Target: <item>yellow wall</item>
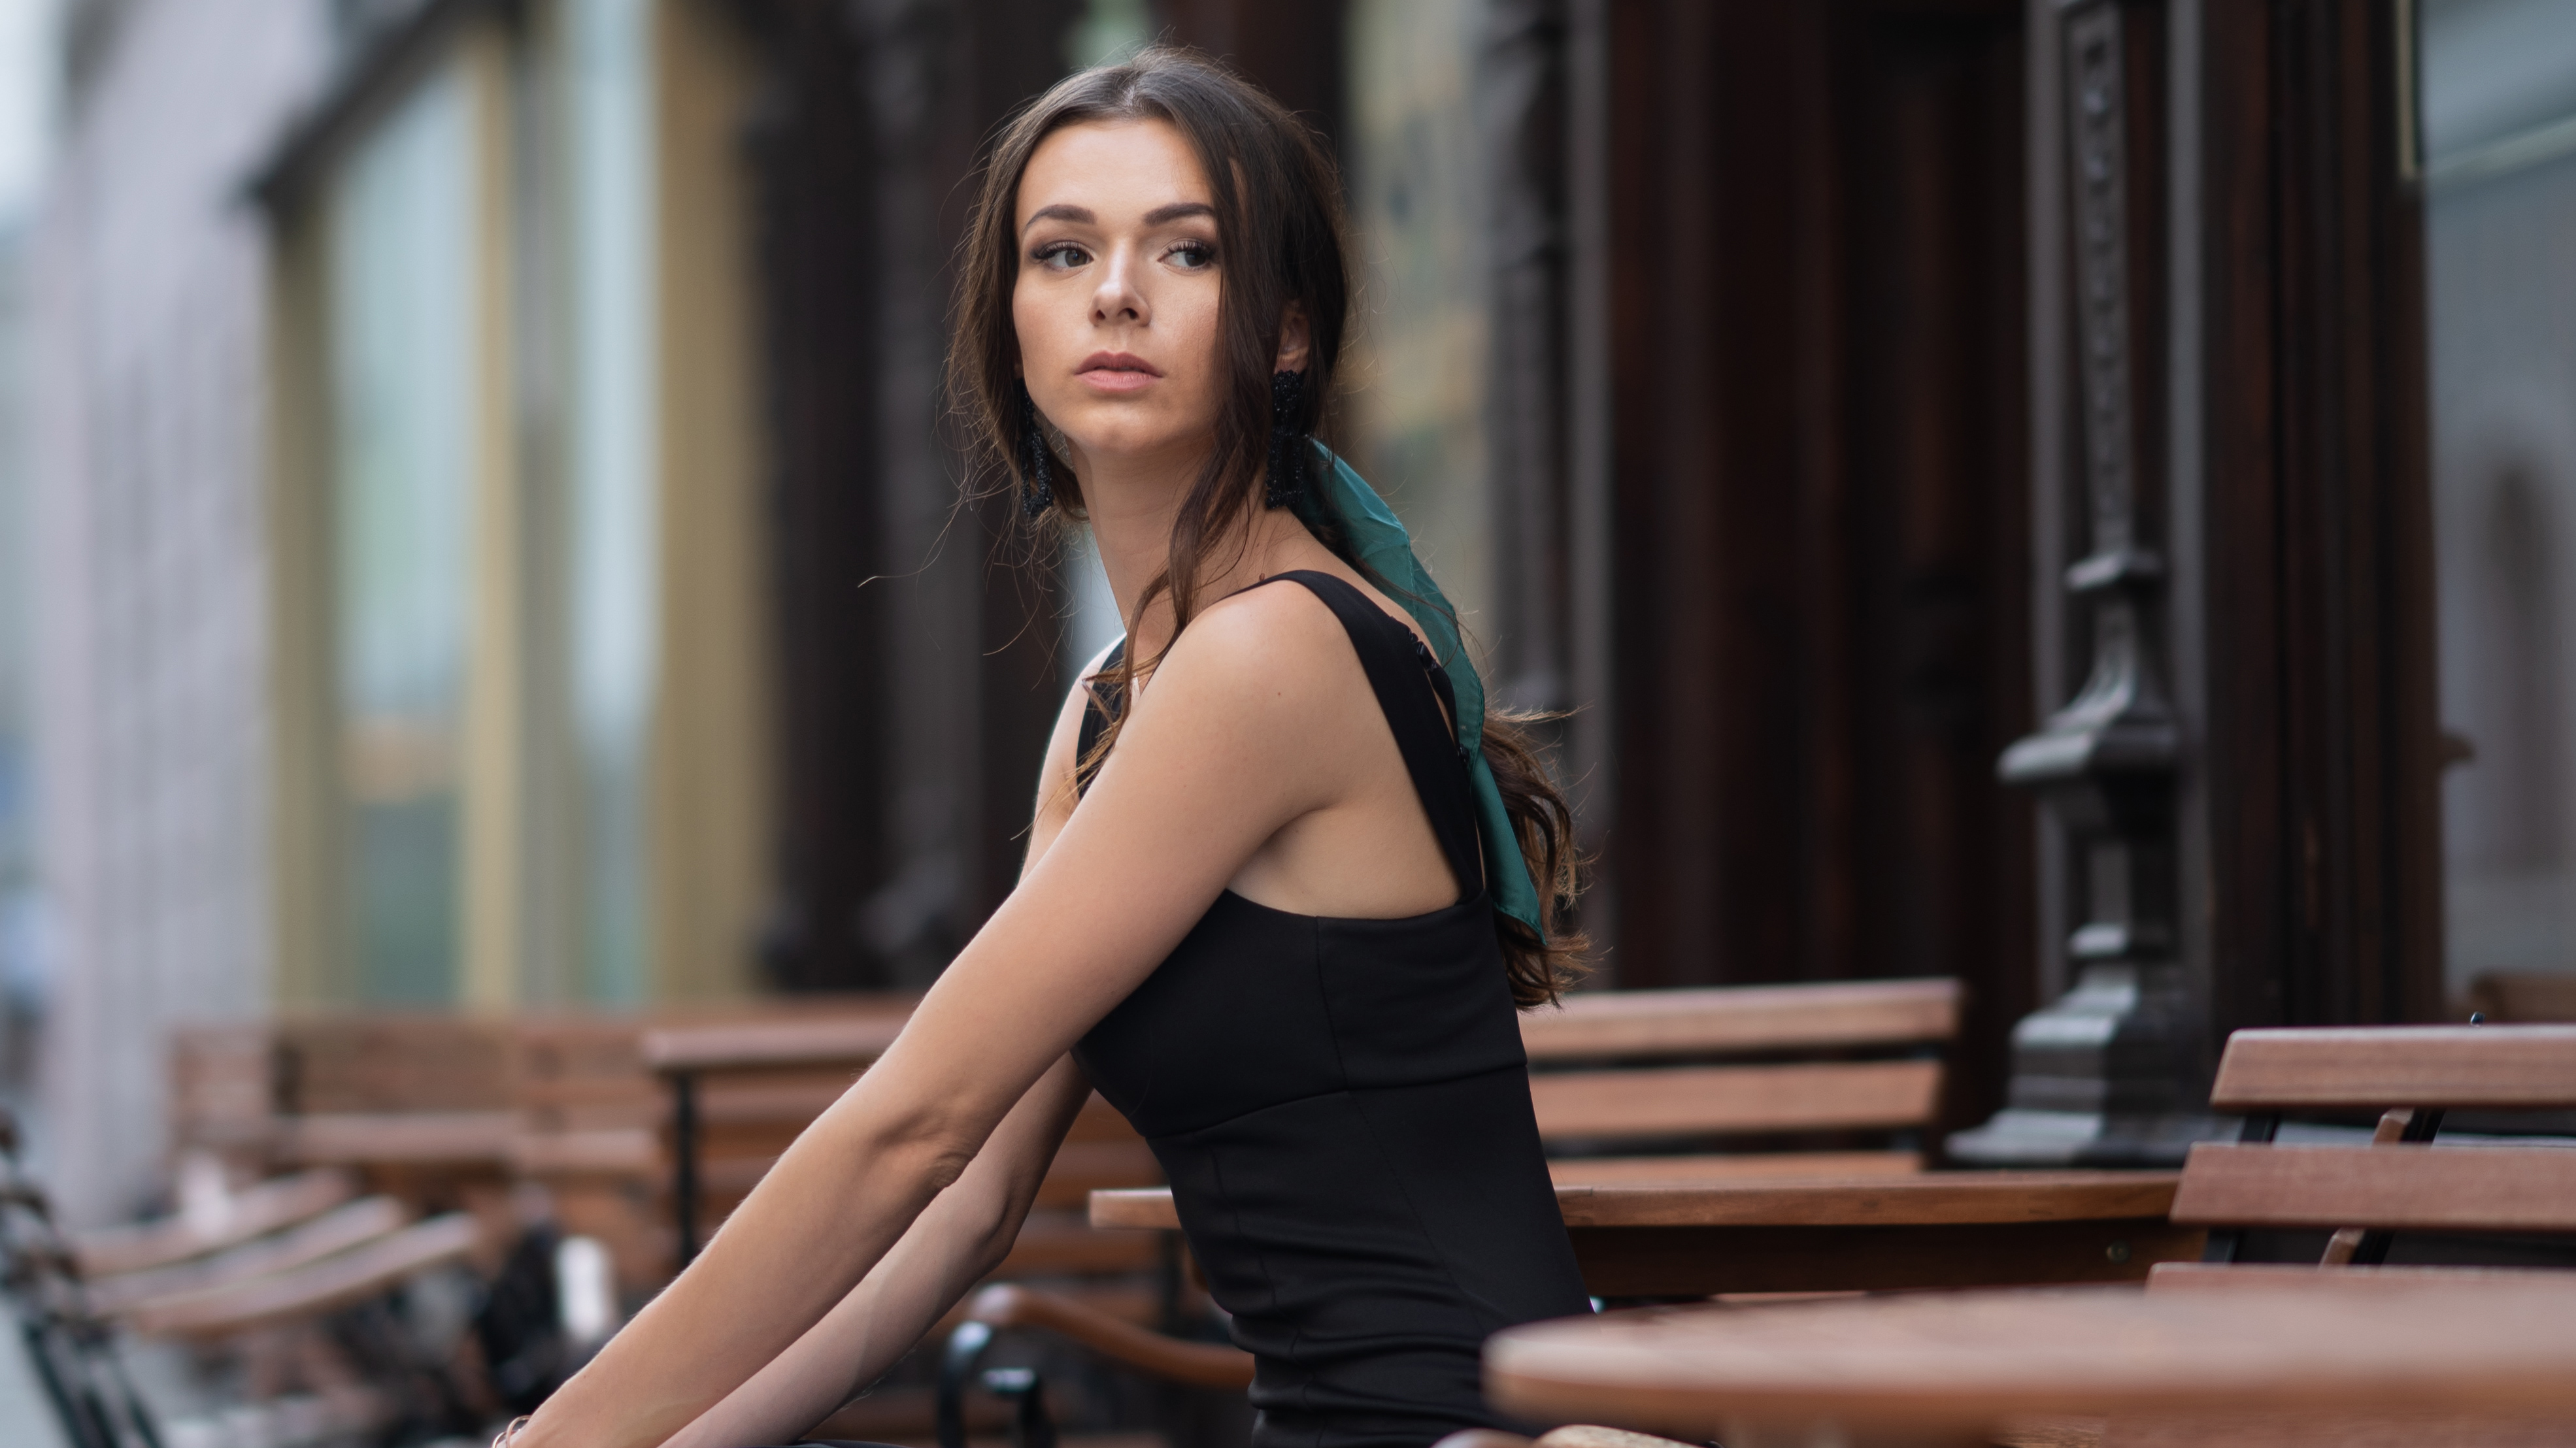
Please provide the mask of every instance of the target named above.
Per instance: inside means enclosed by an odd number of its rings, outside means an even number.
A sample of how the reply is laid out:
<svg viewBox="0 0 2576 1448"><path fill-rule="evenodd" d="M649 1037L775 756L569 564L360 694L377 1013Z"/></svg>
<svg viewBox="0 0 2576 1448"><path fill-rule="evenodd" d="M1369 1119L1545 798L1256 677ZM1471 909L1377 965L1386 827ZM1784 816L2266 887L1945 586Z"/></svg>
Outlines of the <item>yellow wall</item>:
<svg viewBox="0 0 2576 1448"><path fill-rule="evenodd" d="M477 177L474 418L473 580L465 703L462 786L462 958L457 975L461 1005L487 1009L506 1008L520 999L532 859L528 849L529 791L536 783L528 716L526 652L533 622L516 408L513 228L517 221L512 163L513 99L508 35L496 24L473 24L460 39L474 122Z"/></svg>
<svg viewBox="0 0 2576 1448"><path fill-rule="evenodd" d="M271 692L270 829L274 956L269 995L279 1005L306 1005L345 999L351 994L350 965L337 928L342 885L337 865L338 749L329 671L328 619L331 602L327 461L330 451L323 347L324 237L311 208L280 218L272 230L267 494Z"/></svg>
<svg viewBox="0 0 2576 1448"><path fill-rule="evenodd" d="M751 948L769 893L768 645L759 525L762 517L748 244L750 202L739 143L752 60L721 11L685 0L663 0L656 29L658 380L661 538L660 659L651 758L651 918L653 990L663 1000L743 993L755 984Z"/></svg>

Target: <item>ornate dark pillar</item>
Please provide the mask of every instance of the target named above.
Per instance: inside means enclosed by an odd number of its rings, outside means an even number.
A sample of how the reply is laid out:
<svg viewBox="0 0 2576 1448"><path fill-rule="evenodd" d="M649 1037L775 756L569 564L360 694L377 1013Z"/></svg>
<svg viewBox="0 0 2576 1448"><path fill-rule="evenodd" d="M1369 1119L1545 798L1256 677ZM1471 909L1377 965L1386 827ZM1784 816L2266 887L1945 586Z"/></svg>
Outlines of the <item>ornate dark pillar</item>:
<svg viewBox="0 0 2576 1448"><path fill-rule="evenodd" d="M2133 226L2132 197L2166 182L2160 168L2139 176L2136 158L2169 156L2173 136L2131 136L2132 77L2158 69L2136 64L2123 34L2136 11L2113 0L2093 0L2059 9L2062 151L2071 239L2074 356L2062 371L2074 389L2072 471L2081 482L2086 553L2063 572L2068 616L2090 619L2090 671L2076 695L2001 757L2000 778L2039 795L2052 815L2065 868L2062 887L2078 918L2062 947L2073 988L2014 1027L2007 1107L1985 1125L1949 1138L1951 1156L1982 1165L2178 1163L2191 1141L2213 1130L2200 1106L2201 1009L2188 985L2180 907L2183 728L2164 681L2169 569L2141 507L2141 395L2160 400L2159 379L2138 375L2153 317L2141 318L2135 297L2152 256L2133 255L2133 241L2154 231ZM2034 233L2034 256L2050 255L2053 226ZM2036 286L2058 286L2061 277L2042 263ZM2044 383L2039 410L2063 404ZM2044 337L2034 371L2051 365ZM2054 469L2036 470L2045 489Z"/></svg>
<svg viewBox="0 0 2576 1448"><path fill-rule="evenodd" d="M1473 75L1478 131L1487 150L1492 346L1485 407L1495 511L1494 671L1497 699L1520 709L1561 710L1573 703L1567 639L1570 624L1567 411L1567 26L1564 0L1491 0Z"/></svg>

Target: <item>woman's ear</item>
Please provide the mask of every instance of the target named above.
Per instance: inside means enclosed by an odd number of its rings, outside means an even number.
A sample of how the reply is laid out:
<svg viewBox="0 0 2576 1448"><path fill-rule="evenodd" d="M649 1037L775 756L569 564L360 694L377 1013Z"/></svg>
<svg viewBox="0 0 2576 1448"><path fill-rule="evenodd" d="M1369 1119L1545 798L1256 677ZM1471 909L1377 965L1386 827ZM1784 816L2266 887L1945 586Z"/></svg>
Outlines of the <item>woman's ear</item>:
<svg viewBox="0 0 2576 1448"><path fill-rule="evenodd" d="M1307 315L1302 303L1291 302L1283 314L1279 346L1274 372L1295 372L1304 371L1311 340L1311 331Z"/></svg>

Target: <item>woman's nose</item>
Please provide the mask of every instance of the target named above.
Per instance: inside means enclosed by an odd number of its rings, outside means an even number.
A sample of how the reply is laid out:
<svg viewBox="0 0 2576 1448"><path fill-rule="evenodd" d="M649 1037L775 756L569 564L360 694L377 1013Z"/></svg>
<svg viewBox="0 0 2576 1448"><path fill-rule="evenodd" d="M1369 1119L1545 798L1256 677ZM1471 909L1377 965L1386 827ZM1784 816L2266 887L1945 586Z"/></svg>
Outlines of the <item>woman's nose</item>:
<svg viewBox="0 0 2576 1448"><path fill-rule="evenodd" d="M1094 321L1111 322L1124 320L1141 323L1148 320L1149 309L1136 273L1137 259L1132 249L1121 247L1109 253L1094 300Z"/></svg>

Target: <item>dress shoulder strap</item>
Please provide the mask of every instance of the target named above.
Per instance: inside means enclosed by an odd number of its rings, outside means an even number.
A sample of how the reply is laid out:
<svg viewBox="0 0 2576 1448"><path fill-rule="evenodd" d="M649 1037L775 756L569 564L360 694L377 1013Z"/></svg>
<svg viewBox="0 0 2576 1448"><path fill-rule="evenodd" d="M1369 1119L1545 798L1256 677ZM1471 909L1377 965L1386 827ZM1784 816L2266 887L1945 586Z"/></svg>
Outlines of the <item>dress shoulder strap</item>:
<svg viewBox="0 0 2576 1448"><path fill-rule="evenodd" d="M1330 608L1344 627L1393 734L1436 837L1465 898L1483 889L1483 873L1465 752L1453 728L1456 706L1450 677L1411 630L1387 614L1346 580L1322 571L1298 570L1273 575L1252 587L1285 581L1303 585ZM1085 708L1078 739L1077 788L1087 791L1089 777L1080 772L1111 720L1124 709L1124 697L1095 690ZM1106 658L1102 667L1113 667L1124 654L1123 639Z"/></svg>
<svg viewBox="0 0 2576 1448"><path fill-rule="evenodd" d="M1457 707L1449 675L1415 634L1344 579L1321 571L1297 570L1272 576L1262 582L1292 581L1305 587L1329 607L1344 627L1390 727L1430 823L1465 898L1482 892L1484 880L1465 750L1459 743L1453 722Z"/></svg>

